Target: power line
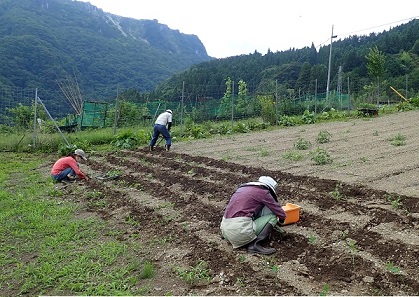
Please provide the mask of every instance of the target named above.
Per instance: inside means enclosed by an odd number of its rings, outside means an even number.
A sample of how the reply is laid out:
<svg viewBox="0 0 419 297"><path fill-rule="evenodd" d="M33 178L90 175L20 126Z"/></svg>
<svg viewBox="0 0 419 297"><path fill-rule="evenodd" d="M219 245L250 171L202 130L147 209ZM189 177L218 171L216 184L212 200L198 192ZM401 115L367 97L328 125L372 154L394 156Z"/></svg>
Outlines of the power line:
<svg viewBox="0 0 419 297"><path fill-rule="evenodd" d="M355 34L363 31L367 31L378 28L382 27L399 23L403 23L407 21L413 20L417 18L419 18L419 16L415 16L413 17L408 18L401 20L392 22L368 28L355 31L348 33L340 35L344 37L346 36L355 35L357 35Z"/></svg>

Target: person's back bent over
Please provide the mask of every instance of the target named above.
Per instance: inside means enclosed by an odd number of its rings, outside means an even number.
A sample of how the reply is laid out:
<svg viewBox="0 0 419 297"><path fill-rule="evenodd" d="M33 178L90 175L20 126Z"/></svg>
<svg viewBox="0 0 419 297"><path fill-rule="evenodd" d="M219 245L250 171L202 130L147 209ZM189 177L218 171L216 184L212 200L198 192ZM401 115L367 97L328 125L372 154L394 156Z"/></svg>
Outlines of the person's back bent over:
<svg viewBox="0 0 419 297"><path fill-rule="evenodd" d="M168 109L167 110L159 115L156 120L154 124L153 132L153 136L150 143L150 150L153 150L158 138L161 134L165 138L166 144L166 150L170 150L171 144L171 138L170 131L172 124L172 110Z"/></svg>

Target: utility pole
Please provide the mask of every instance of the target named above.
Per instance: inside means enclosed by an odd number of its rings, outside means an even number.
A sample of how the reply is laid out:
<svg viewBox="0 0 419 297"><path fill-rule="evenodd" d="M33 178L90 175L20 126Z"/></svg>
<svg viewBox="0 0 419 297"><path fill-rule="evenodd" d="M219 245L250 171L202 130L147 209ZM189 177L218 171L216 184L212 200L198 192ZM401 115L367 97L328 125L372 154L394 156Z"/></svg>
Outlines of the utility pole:
<svg viewBox="0 0 419 297"><path fill-rule="evenodd" d="M337 36L338 35L333 35L333 24L332 26L331 40L330 45L329 57L328 68L328 76L327 80L326 97L326 102L328 102L329 96L330 79L331 67L331 62L332 50L332 46L333 38L336 38Z"/></svg>

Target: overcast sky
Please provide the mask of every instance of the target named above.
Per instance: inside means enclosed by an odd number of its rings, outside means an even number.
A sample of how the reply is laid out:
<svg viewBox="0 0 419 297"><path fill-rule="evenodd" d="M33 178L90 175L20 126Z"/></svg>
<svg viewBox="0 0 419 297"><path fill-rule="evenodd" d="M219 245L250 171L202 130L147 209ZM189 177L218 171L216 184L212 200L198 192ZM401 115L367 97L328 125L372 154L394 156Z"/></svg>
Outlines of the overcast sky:
<svg viewBox="0 0 419 297"><path fill-rule="evenodd" d="M209 56L217 58L253 53L255 50L264 55L269 49L273 52L314 45L318 47L329 44L333 26L333 34L338 36L333 40L343 39L351 35L367 35L372 32L379 33L419 17L419 0L411 0L388 1L380 0L353 0L347 1L325 0L261 0L257 1L243 0L146 0L81 0L90 3L108 12L118 15L138 19L156 19L170 28L184 33L197 35L204 45Z"/></svg>

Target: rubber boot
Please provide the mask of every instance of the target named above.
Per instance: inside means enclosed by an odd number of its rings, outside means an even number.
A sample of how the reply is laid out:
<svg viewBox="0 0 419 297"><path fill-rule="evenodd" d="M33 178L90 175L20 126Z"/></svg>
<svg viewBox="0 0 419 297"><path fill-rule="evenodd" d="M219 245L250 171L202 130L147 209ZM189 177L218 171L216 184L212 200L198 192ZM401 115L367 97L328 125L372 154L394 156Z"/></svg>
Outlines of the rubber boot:
<svg viewBox="0 0 419 297"><path fill-rule="evenodd" d="M153 146L149 146L149 151L153 151L154 147L153 149Z"/></svg>
<svg viewBox="0 0 419 297"><path fill-rule="evenodd" d="M264 228L257 237L257 238L250 243L249 244L247 249L249 253L255 253L259 254L268 255L272 254L276 252L276 249L272 248L264 248L259 244L267 239L268 239L273 229L273 226L269 223L267 223Z"/></svg>
<svg viewBox="0 0 419 297"><path fill-rule="evenodd" d="M171 146L172 145L166 145L165 147L167 152L168 151L169 151Z"/></svg>

